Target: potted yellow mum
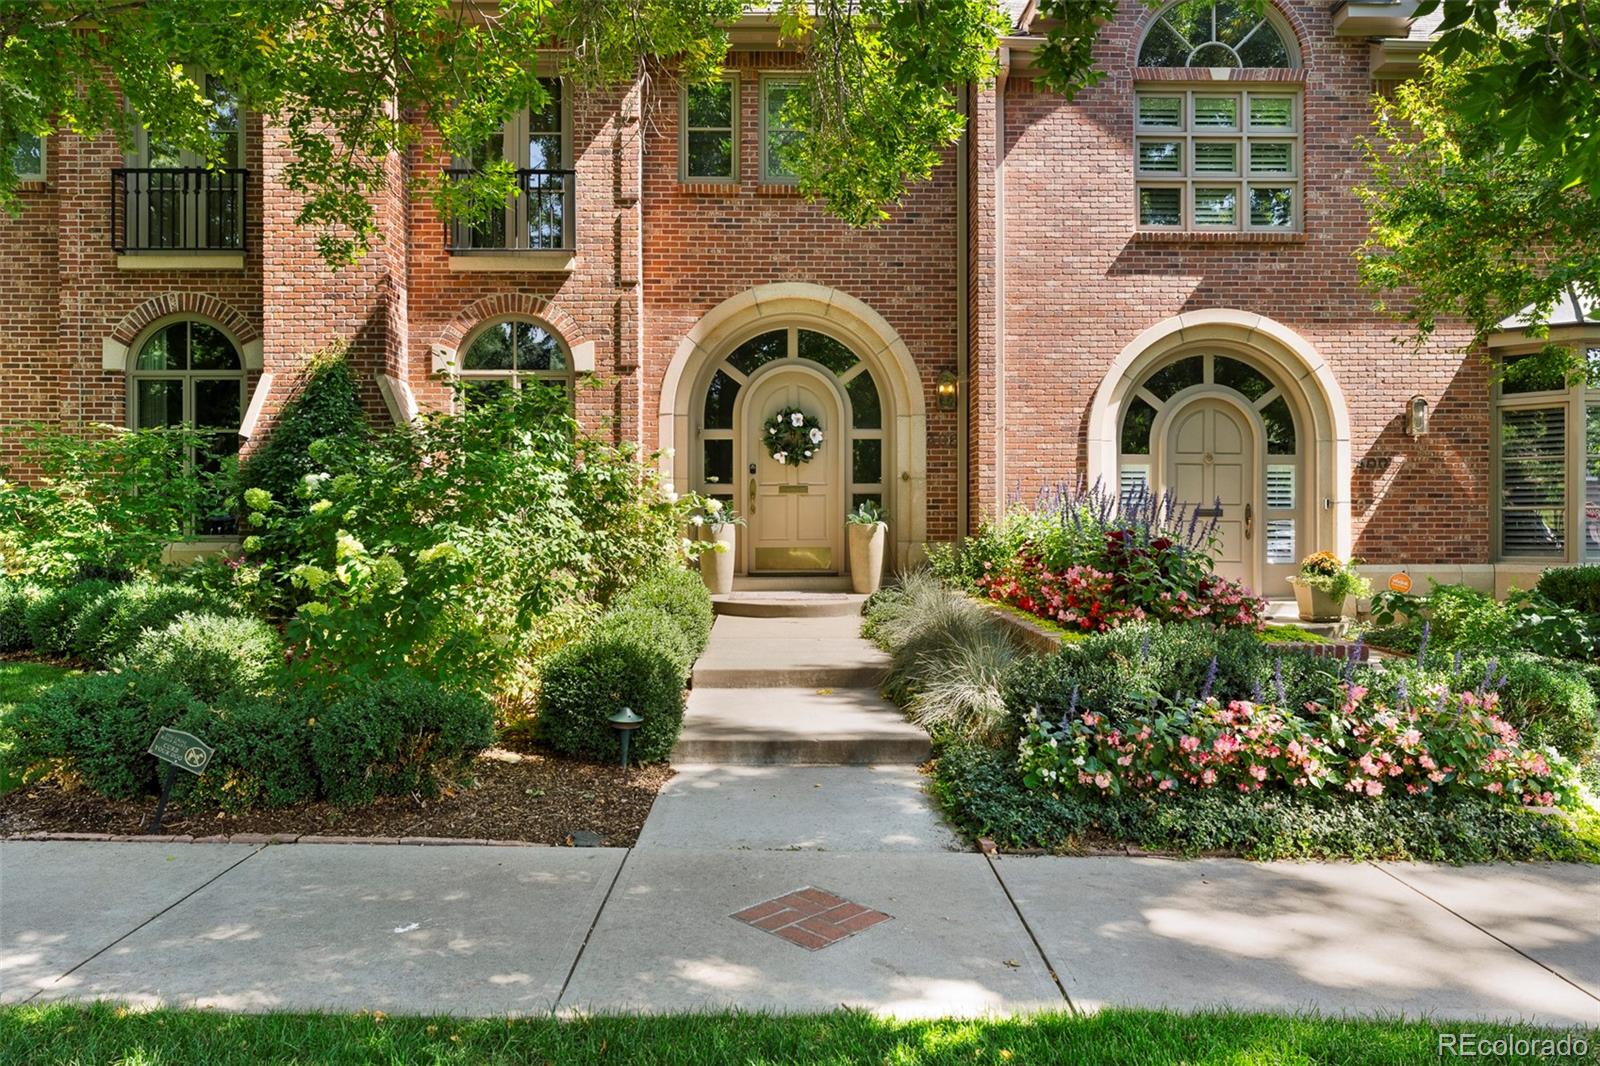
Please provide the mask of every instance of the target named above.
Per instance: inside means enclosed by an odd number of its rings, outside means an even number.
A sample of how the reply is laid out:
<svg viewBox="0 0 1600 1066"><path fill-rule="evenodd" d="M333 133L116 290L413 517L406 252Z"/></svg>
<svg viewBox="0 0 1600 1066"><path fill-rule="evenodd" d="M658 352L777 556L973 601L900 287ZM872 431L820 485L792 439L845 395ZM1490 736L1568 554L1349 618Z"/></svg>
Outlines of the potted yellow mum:
<svg viewBox="0 0 1600 1066"><path fill-rule="evenodd" d="M1355 570L1355 560L1343 561L1331 552L1319 551L1304 558L1295 576L1290 579L1295 589L1299 616L1302 621L1327 622L1343 619L1345 604L1349 597L1365 597L1371 595L1371 583Z"/></svg>

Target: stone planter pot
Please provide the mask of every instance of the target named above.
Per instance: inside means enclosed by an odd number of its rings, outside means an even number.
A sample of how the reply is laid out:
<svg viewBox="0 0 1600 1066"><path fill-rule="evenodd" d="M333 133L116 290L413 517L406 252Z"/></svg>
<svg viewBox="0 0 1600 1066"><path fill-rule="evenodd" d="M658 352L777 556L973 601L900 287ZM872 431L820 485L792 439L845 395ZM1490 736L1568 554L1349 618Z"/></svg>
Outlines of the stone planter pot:
<svg viewBox="0 0 1600 1066"><path fill-rule="evenodd" d="M848 550L852 588L856 594L870 595L879 589L882 576L887 527L886 523L879 522L872 524L851 523L847 525Z"/></svg>
<svg viewBox="0 0 1600 1066"><path fill-rule="evenodd" d="M708 550L699 555L698 562L703 582L711 595L727 595L732 592L735 564L736 526L730 523L707 524L700 527L700 539L704 541L716 541L726 546L726 550Z"/></svg>
<svg viewBox="0 0 1600 1066"><path fill-rule="evenodd" d="M1341 621L1343 617L1344 597L1338 597L1295 580L1294 585L1299 616L1301 621L1322 622L1334 622Z"/></svg>

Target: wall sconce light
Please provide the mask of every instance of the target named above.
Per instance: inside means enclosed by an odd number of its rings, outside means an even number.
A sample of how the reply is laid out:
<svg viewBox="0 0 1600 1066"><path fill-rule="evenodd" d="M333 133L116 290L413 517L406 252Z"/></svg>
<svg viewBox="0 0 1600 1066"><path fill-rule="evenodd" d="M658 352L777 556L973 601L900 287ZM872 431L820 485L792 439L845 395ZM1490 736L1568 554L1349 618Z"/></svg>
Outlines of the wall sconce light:
<svg viewBox="0 0 1600 1066"><path fill-rule="evenodd" d="M937 407L942 411L953 411L957 409L958 391L958 381L954 374L947 371L940 374L936 382Z"/></svg>
<svg viewBox="0 0 1600 1066"><path fill-rule="evenodd" d="M1408 404L1406 424L1406 432L1413 437L1419 437L1428 433L1429 407L1426 398L1420 395L1415 395L1410 400Z"/></svg>

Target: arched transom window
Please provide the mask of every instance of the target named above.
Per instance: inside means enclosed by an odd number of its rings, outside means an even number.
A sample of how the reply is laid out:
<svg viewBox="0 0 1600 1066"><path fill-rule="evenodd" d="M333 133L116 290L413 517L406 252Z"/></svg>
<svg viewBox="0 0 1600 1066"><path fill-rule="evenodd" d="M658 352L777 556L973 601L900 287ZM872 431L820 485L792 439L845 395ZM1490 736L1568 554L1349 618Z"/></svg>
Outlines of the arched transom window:
<svg viewBox="0 0 1600 1066"><path fill-rule="evenodd" d="M1282 68L1297 65L1288 37L1260 7L1233 0L1182 0L1164 10L1153 22L1141 46L1137 65L1144 67L1237 68Z"/></svg>
<svg viewBox="0 0 1600 1066"><path fill-rule="evenodd" d="M740 344L720 363L707 384L700 413L702 449L698 478L701 492L732 502L734 495L735 417L737 396L750 379L769 364L782 360L806 360L834 374L842 387L849 407L851 507L867 501L881 504L884 490L885 448L884 413L877 384L865 363L845 344L831 336L813 330L792 327L764 332Z"/></svg>
<svg viewBox="0 0 1600 1066"><path fill-rule="evenodd" d="M531 381L559 389L572 397L572 359L564 343L545 326L531 319L513 318L491 322L474 333L463 347L457 373L464 383L467 399L491 396L510 389L519 388Z"/></svg>
<svg viewBox="0 0 1600 1066"><path fill-rule="evenodd" d="M1299 438L1295 417L1282 389L1256 366L1233 356L1221 354L1195 354L1182 357L1151 372L1125 402L1120 434L1120 488L1124 496L1154 489L1154 458L1163 443L1152 438L1162 412L1180 393L1205 385L1214 393L1223 390L1234 393L1260 417L1265 439L1266 563L1276 565L1294 564L1299 481Z"/></svg>

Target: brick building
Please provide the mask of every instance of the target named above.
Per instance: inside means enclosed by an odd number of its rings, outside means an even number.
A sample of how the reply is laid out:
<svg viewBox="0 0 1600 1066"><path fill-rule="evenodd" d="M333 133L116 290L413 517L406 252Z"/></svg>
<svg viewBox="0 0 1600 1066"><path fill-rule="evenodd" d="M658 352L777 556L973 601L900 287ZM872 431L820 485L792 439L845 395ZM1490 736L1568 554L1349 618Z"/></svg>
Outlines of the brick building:
<svg viewBox="0 0 1600 1066"><path fill-rule="evenodd" d="M493 148L520 168L524 194L487 227L454 226L404 189L425 151L390 160L393 180L377 207L383 239L358 268L330 271L279 178L288 160L284 137L248 114L224 113L238 167L208 174L148 143L126 158L111 141L51 136L40 147L20 218L0 217L0 422L238 425L246 447L269 432L298 365L318 346L348 338L372 409L400 420L450 404L452 375L491 390L535 378L566 386L584 424L660 449L678 487L726 495L751 520L738 548L741 573L837 572L844 566L844 510L863 498L883 501L898 564L1048 485L1083 480L1150 488L1220 505L1225 570L1276 596L1298 557L1317 548L1358 555L1384 575L1395 568L1499 589L1552 561L1580 561L1590 550L1585 397L1563 391L1501 397L1465 329L1444 328L1420 351L1396 340L1405 327L1374 312L1352 257L1367 232L1357 195L1372 92L1413 70L1427 38L1400 1L1273 0L1264 15L1215 7L1155 10L1129 0L1096 46L1107 78L1069 103L1034 80L1031 61L1042 41L1029 4L1014 3L996 85L963 90L969 133L878 229L852 230L798 195L781 162L783 92L805 73L759 19L738 26L723 86L691 93L667 79L602 93L554 89L552 106L516 117ZM816 458L798 467L773 462L759 439L766 418L791 405L816 418L825 436ZM1576 302L1557 331L1583 341L1594 327ZM1524 338L1511 321L1497 340L1513 355Z"/></svg>

